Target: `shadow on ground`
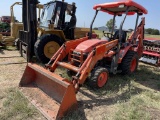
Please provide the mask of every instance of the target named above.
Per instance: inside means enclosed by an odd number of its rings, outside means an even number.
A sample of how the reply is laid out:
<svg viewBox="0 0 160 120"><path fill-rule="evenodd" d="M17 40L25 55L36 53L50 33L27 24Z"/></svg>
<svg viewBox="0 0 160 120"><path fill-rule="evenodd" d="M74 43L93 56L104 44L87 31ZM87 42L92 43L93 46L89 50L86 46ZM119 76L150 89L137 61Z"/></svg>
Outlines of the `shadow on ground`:
<svg viewBox="0 0 160 120"><path fill-rule="evenodd" d="M82 89L79 91L82 95L87 97L89 99L83 99L83 97L81 101L78 101L78 110L72 113L71 113L66 117L63 119L66 120L76 119L79 120L87 120L84 110L87 109L93 110L93 107L97 107L104 106L112 105L116 104L120 102L127 102L130 98L130 97L138 94L144 91L141 89L137 87L131 85L131 81L129 76L124 76L123 79L121 75L117 75L115 76L111 76L106 86L101 89L97 90L90 89L89 87L85 86L84 90ZM124 90L122 89L127 88Z"/></svg>
<svg viewBox="0 0 160 120"><path fill-rule="evenodd" d="M139 68L134 77L135 77L135 81L146 87L150 88L154 90L160 91L160 69L158 69L158 67L151 66L147 65L139 65Z"/></svg>
<svg viewBox="0 0 160 120"><path fill-rule="evenodd" d="M87 119L84 111L85 109L89 109L92 110L93 108L94 107L107 106L116 104L120 102L122 102L124 103L130 100L131 96L133 97L133 96L141 93L146 91L146 89L138 87L138 86L132 84L132 82L139 83L144 86L150 88L154 90L160 90L160 75L158 69L154 67L150 66L143 65L139 65L139 68L135 74L129 76L115 75L110 75L109 81L108 82L105 87L101 88L103 89L93 90L86 86L85 87L86 90L81 89L79 92L88 98L86 101L86 99L79 101L78 102L78 110L68 115L64 120L76 119L79 120L85 120ZM154 73L153 71L154 69Z"/></svg>
<svg viewBox="0 0 160 120"><path fill-rule="evenodd" d="M8 47L2 46L0 46L0 54L2 54L2 55L6 53L3 51L16 51L17 49L15 47L11 46L6 46Z"/></svg>

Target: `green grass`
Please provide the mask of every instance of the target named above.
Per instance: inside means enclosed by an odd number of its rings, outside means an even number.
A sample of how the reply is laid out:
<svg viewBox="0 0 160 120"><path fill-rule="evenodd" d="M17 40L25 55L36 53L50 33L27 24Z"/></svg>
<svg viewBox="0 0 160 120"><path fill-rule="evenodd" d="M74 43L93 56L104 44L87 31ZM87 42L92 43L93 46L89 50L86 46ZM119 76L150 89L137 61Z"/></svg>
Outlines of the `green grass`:
<svg viewBox="0 0 160 120"><path fill-rule="evenodd" d="M61 119L64 120L83 120L85 119L81 117L81 112L77 110L77 111L69 113L63 118Z"/></svg>
<svg viewBox="0 0 160 120"><path fill-rule="evenodd" d="M142 64L140 64L138 69L136 73L132 75L127 76L123 76L119 74L115 75L110 75L108 83L101 89L95 90L90 89L90 88L85 85L85 89L86 87L92 94L98 96L94 98L92 95L88 94L88 96L92 96L91 105L92 107L92 102L93 100L93 104L99 101L99 105L97 106L101 106L101 103L107 105L113 105L115 106L115 110L112 115L108 115L104 116L105 120L109 119L113 120L144 120L157 119L157 118L160 113L160 94L159 90L160 84L156 84L160 82L160 72L154 67ZM79 113L75 112L72 113L67 116L66 120L71 120L77 118L80 120L80 114L84 113L80 110ZM113 116L110 118L108 118L108 116ZM85 91L81 91L82 93L84 92L85 94Z"/></svg>
<svg viewBox="0 0 160 120"><path fill-rule="evenodd" d="M132 90L132 88L131 84L135 83L139 83L146 86L147 87L149 87L153 89L160 90L159 88L160 86L159 87L160 79L160 72L153 69L155 68L151 66L146 66L142 64L140 64L138 69L136 73L128 76L127 75L125 76L119 74L115 75L110 75L108 82L102 89L99 89L95 91L95 89L93 92L98 95L105 95L109 93L112 93L113 94L124 89L126 87L127 87L131 90ZM150 67L150 69L147 69L147 67ZM131 92L133 91L129 91Z"/></svg>
<svg viewBox="0 0 160 120"><path fill-rule="evenodd" d="M71 75L70 77L67 73L67 69L61 68L63 67L58 67L55 71L55 73L60 75L62 78L67 78L65 79L71 80Z"/></svg>
<svg viewBox="0 0 160 120"><path fill-rule="evenodd" d="M18 120L27 119L32 119L37 113L35 108L30 106L28 103L28 102L21 94L16 88L9 88L11 89L7 90L6 94L6 98L3 103L3 109L1 113L0 114L0 119L3 120L9 120L14 119Z"/></svg>
<svg viewBox="0 0 160 120"><path fill-rule="evenodd" d="M159 38L160 40L160 35L153 35L145 34L145 37L155 38Z"/></svg>
<svg viewBox="0 0 160 120"><path fill-rule="evenodd" d="M111 105L113 110L111 114L105 114L101 115L101 118L105 120L145 120L158 119L160 112L160 97L159 88L157 83L160 82L160 74L159 70L154 67L142 64L140 64L138 70L135 74L127 76L123 76L119 74L115 75L110 75L108 83L101 89L95 90L90 89L90 88L85 85L84 86L80 92L81 94L86 93L85 97L86 96L92 99L87 102L86 103L87 100L78 101L78 109L75 111L70 113L62 119L65 120L82 120L87 119L86 117L87 115L92 113L92 108L94 111L94 108L104 106L104 107L109 106L106 110L110 108ZM6 99L3 95L1 99L4 99L2 111L0 114L0 119L5 120L15 119L17 120L26 119L31 120L36 119L35 117L38 113L28 102L21 94L16 88L12 88L6 91ZM59 68L56 72L60 73L64 78L69 77L65 74L62 73L67 71L65 69ZM91 92L91 94L83 89L87 89ZM85 110L87 110L90 109L90 112L86 112ZM104 109L102 109L102 113L105 113ZM97 110L101 111L101 109Z"/></svg>
<svg viewBox="0 0 160 120"><path fill-rule="evenodd" d="M94 115L96 107L100 111L104 114L100 116L105 120L109 119L110 120L143 120L158 119L160 112L160 71L158 68L140 63L138 70L135 74L127 76L123 76L119 74L115 75L110 75L108 82L102 89L93 90L88 87L85 84L80 91L81 94L86 93L85 96L89 98L88 100L81 98L81 101L78 101L78 109L75 111L70 113L62 119L65 120L82 120L87 119L89 113ZM16 88L12 88L6 91L6 95L0 95L0 100L4 100L0 115L0 120L7 120L14 119L18 120L25 119L31 120L36 119L35 117L38 113L28 102L21 94ZM66 73L66 69L59 68L56 72L60 74L62 77L70 79L70 78ZM106 110L110 108L111 107L113 113L105 114ZM101 110L100 107L104 107L105 109ZM87 109L90 112L86 112ZM108 108L105 108L107 106Z"/></svg>
<svg viewBox="0 0 160 120"><path fill-rule="evenodd" d="M157 84L158 89L160 90L160 80Z"/></svg>
<svg viewBox="0 0 160 120"><path fill-rule="evenodd" d="M11 51L16 50L15 46L0 46L0 49L4 49L8 51Z"/></svg>
<svg viewBox="0 0 160 120"><path fill-rule="evenodd" d="M137 97L133 98L135 97L131 98L130 102L126 103L122 103L119 105L119 109L118 112L115 113L114 119L117 120L150 120L151 118L150 114L148 113L150 112L145 111L143 107L145 106L145 104L143 98L139 97Z"/></svg>
<svg viewBox="0 0 160 120"><path fill-rule="evenodd" d="M117 120L143 120L141 119L145 120L156 119L157 117L158 116L153 116L152 111L151 113L151 108L155 114L159 114L160 110L160 94L156 93L155 93L147 90L143 92L141 93L143 94L137 94L136 96L132 96L129 102L125 103L123 103L119 104L119 109L117 113L116 111L115 118Z"/></svg>

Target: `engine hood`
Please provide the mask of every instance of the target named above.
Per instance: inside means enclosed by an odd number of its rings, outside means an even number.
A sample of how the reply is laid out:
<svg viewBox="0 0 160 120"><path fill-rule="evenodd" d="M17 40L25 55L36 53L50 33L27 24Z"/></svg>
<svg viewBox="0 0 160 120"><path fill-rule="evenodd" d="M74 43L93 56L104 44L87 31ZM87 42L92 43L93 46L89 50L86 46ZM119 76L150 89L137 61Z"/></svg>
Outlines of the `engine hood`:
<svg viewBox="0 0 160 120"><path fill-rule="evenodd" d="M90 40L88 40L81 43L76 47L75 51L89 52L98 45L103 44L109 42L106 40L92 39Z"/></svg>

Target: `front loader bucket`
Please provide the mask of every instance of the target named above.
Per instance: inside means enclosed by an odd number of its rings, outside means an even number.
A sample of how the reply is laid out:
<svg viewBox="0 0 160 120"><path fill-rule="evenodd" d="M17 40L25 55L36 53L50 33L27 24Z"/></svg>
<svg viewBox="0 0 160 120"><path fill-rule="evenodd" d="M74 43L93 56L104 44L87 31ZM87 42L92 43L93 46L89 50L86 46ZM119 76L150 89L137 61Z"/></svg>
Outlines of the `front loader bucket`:
<svg viewBox="0 0 160 120"><path fill-rule="evenodd" d="M66 82L65 79L41 67L35 64L28 63L19 85L20 86L20 90L27 99L43 114L46 118L50 120L55 119L61 119L67 112L76 108L77 107L77 103L76 96L73 85Z"/></svg>

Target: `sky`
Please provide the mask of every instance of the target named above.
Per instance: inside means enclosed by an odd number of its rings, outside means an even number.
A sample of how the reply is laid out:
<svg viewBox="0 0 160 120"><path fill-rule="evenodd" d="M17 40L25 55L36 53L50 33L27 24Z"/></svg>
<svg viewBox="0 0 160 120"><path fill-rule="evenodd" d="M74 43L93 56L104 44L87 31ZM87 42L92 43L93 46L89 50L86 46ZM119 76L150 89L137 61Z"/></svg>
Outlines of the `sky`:
<svg viewBox="0 0 160 120"><path fill-rule="evenodd" d="M119 0L65 0L66 3L67 1L70 5L73 2L75 2L77 7L76 15L77 17L77 27L89 27L92 20L94 16L95 12L96 11L92 9L94 5L108 2L114 2ZM150 28L159 29L160 31L160 13L159 15L160 7L160 0L133 0L136 2L140 4L145 7L148 11L148 13L147 15L143 15L146 19L146 23L145 28ZM0 5L0 16L6 15L10 15L10 6L15 2L21 2L21 0L1 0ZM96 27L98 27L105 26L108 20L110 20L113 16L110 15L106 13L100 12L99 12L93 26ZM132 28L133 29L135 24L136 18L135 16L129 16L127 18L123 28L126 29ZM21 14L22 16L21 8L20 6L16 6L14 10L14 13L16 17L20 22L21 20ZM119 27L123 17L118 17L116 20L116 26ZM47 2L52 1L50 0L38 0L42 3L40 4L44 4ZM140 18L139 21L140 23Z"/></svg>

